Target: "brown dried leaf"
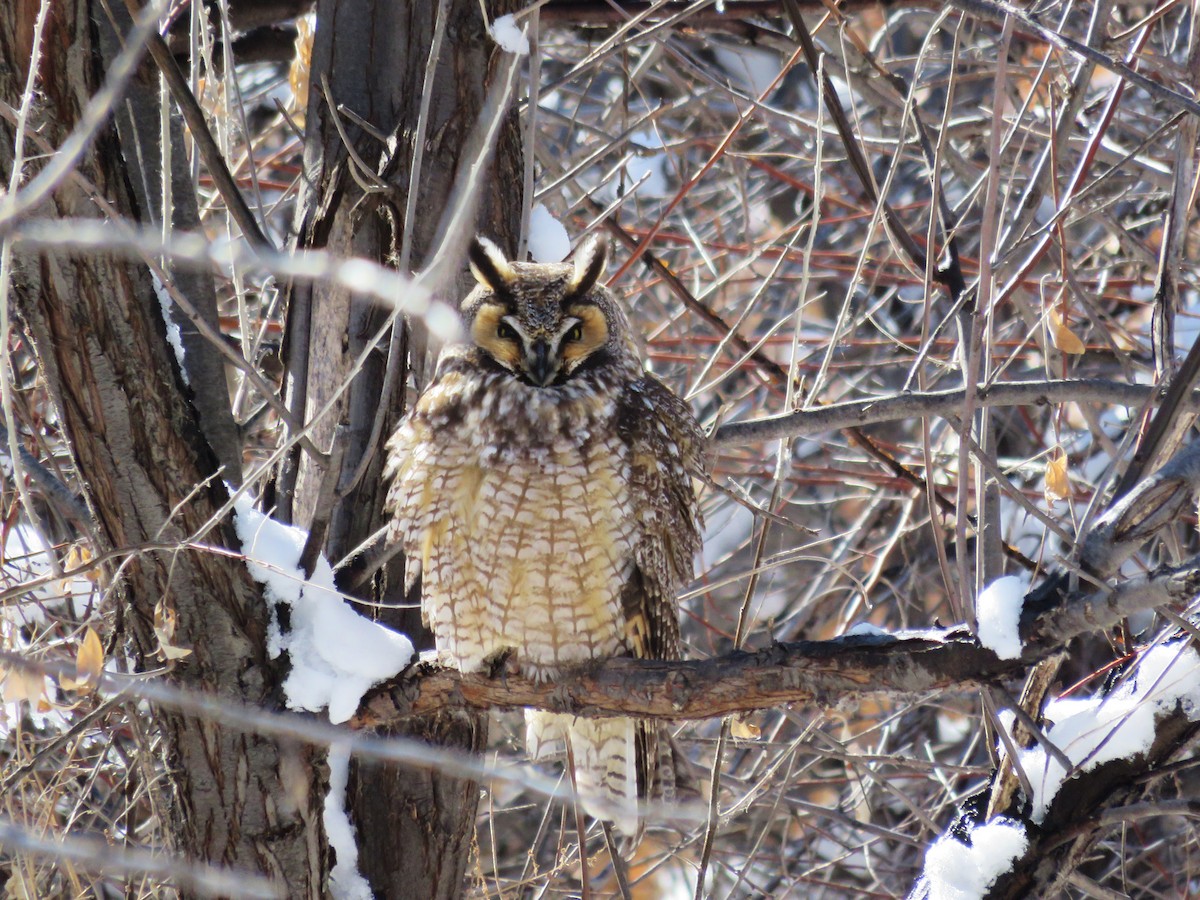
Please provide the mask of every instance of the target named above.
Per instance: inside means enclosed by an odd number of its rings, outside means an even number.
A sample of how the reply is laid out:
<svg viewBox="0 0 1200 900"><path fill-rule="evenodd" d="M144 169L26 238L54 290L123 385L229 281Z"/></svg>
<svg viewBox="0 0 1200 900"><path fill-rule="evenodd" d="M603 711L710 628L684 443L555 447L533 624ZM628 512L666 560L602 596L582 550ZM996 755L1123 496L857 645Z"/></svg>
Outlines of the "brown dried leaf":
<svg viewBox="0 0 1200 900"><path fill-rule="evenodd" d="M44 698L45 690L45 677L39 672L21 667L15 667L8 669L0 668L0 700L6 703L22 701L38 702Z"/></svg>
<svg viewBox="0 0 1200 900"><path fill-rule="evenodd" d="M70 547L63 564L65 569L72 570L92 564L94 556L90 548L83 543L76 543ZM101 571L94 566L87 569L80 574L94 585L99 584L101 577Z"/></svg>
<svg viewBox="0 0 1200 900"><path fill-rule="evenodd" d="M67 690L87 691L93 689L98 685L104 664L104 653L102 644L98 635L91 627L87 627L77 652L75 677L64 676L59 679L61 686Z"/></svg>
<svg viewBox="0 0 1200 900"><path fill-rule="evenodd" d="M761 730L759 726L751 723L742 717L735 717L731 723L731 734L734 738L744 740L757 740L761 738Z"/></svg>
<svg viewBox="0 0 1200 900"><path fill-rule="evenodd" d="M1064 321L1058 309L1052 306L1048 315L1052 340L1055 347L1060 351L1067 354L1080 355L1086 353L1086 345L1069 327Z"/></svg>
<svg viewBox="0 0 1200 900"><path fill-rule="evenodd" d="M169 661L186 658L192 654L192 650L180 647L174 643L174 639L177 625L177 615L174 609L167 604L165 598L157 602L154 613L154 630L160 644L158 652L160 657Z"/></svg>
<svg viewBox="0 0 1200 900"><path fill-rule="evenodd" d="M307 109L309 77L314 36L314 29L311 21L306 16L295 19L296 35L295 46L296 52L289 70L288 78L293 97L290 111L302 121Z"/></svg>
<svg viewBox="0 0 1200 900"><path fill-rule="evenodd" d="M1059 446L1046 465L1044 496L1048 502L1052 502L1067 499L1071 496L1071 489L1068 474L1068 464L1066 452Z"/></svg>

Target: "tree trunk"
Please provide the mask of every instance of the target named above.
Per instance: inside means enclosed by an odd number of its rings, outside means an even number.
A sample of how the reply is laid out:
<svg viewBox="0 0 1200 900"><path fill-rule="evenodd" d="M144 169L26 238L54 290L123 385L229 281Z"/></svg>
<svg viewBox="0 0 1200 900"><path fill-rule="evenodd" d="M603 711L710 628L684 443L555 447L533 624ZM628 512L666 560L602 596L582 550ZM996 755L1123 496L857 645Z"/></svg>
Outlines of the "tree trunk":
<svg viewBox="0 0 1200 900"><path fill-rule="evenodd" d="M298 243L415 269L426 262L460 168L464 145L480 115L497 49L487 36L478 0L448 0L440 5L445 31L438 37L439 4L413 1L363 4L323 0L318 5L306 139L306 193ZM410 363L421 377L427 353L421 323L408 324L368 355L361 370L352 377L351 368L384 324L390 311L339 288L316 286L294 292L289 306L288 361L294 391L288 402L307 422L335 396L333 411L313 424L314 443L323 449L336 445L338 499L331 508L317 508L324 473L311 459L295 456L280 478L279 507L307 527L328 528L324 549L332 560L340 559L380 527L386 486L382 482L383 444L403 414ZM372 764L352 766L348 798L361 846L360 867L378 897L452 897L460 895L477 809L478 784L432 772ZM521 170L517 114L509 112L479 204L478 227L512 250L519 225ZM486 739L486 717L460 713L415 720L396 733L477 755ZM402 569L395 565L375 587L382 621L412 636L419 647L430 645L417 610L403 608ZM327 76L333 103L361 117L389 140L381 141L329 106L320 83ZM419 179L411 179L422 98L429 100ZM334 122L337 116L371 173L357 172ZM405 222L410 180L418 184L414 220ZM440 41L435 76L427 86L425 72L432 49ZM367 194L360 186L377 176L386 187ZM448 289L462 294L462 277Z"/></svg>
<svg viewBox="0 0 1200 900"><path fill-rule="evenodd" d="M165 111L157 69L146 59L142 65L130 91L114 113L123 159L138 161L139 165L126 168L141 222L144 226L162 228L164 216L169 215L171 228L193 232L201 228L198 201L191 182L190 161L186 151L182 121L173 104L168 102ZM224 360L191 320L174 308L171 319L179 329L186 360L190 397L206 440L223 467L221 479L232 484L241 484L242 446L229 401ZM220 329L214 281L211 272L172 266L168 260L163 265L174 286L184 294L214 333ZM105 14L96 24L106 69L122 48L122 37L134 24L124 4L110 4L111 18ZM164 178L160 135L163 112L169 116L168 177Z"/></svg>
<svg viewBox="0 0 1200 900"><path fill-rule="evenodd" d="M98 527L98 551L118 549L128 554L112 594L118 602L117 636L143 668L155 667L154 607L161 600L178 612L176 642L195 651L174 666L174 679L184 688L268 709L278 708L279 669L265 654L268 611L244 564L236 558L185 548L192 537L234 550L239 546L227 516L210 532L204 526L227 500L215 454L205 439L166 337L162 317L147 268L97 253L85 257L17 255L14 260L14 294L52 395ZM326 863L320 810L322 794L310 747L291 746L168 711L158 711L155 719L165 736L168 827L178 850L190 857L279 878L288 897L321 897ZM66 0L53 4L46 28L30 132L58 147L63 143L104 78L96 22L105 16L104 4ZM140 167L123 158L112 123L100 128L77 166L36 213L45 218L98 218L93 190L123 217L142 220L127 173ZM21 106L38 1L16 0L0 7L0 99L14 108ZM11 121L0 116L0 173L7 184L12 172L15 130ZM26 140L25 183L47 158L31 137ZM180 542L171 552L140 548Z"/></svg>

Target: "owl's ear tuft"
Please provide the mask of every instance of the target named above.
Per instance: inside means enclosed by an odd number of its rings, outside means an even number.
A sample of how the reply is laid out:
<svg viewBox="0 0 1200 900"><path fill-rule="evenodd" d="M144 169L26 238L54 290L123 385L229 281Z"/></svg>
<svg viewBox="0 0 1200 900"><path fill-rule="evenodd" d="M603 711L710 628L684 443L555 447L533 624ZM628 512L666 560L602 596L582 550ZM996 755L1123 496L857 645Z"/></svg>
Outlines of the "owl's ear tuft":
<svg viewBox="0 0 1200 900"><path fill-rule="evenodd" d="M592 235L576 251L573 258L574 270L567 286L567 294L571 296L580 296L591 290L603 273L607 262L608 244L602 237Z"/></svg>
<svg viewBox="0 0 1200 900"><path fill-rule="evenodd" d="M472 241L468 253L469 264L473 275L479 284L497 293L503 293L516 281L517 273L502 251L491 240L477 236Z"/></svg>

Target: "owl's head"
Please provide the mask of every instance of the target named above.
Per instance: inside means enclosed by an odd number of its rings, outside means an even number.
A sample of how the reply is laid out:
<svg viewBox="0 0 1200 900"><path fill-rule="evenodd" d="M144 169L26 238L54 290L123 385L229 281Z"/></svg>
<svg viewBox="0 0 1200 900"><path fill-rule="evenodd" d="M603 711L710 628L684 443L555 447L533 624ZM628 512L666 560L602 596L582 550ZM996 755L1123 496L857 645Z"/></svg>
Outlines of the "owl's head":
<svg viewBox="0 0 1200 900"><path fill-rule="evenodd" d="M580 373L622 359L629 353L627 320L611 294L598 282L606 264L607 248L597 237L583 243L569 263L539 264L510 261L491 241L476 237L469 251L470 268L479 285L462 303L462 314L471 339L486 358L532 386L547 387L563 384Z"/></svg>

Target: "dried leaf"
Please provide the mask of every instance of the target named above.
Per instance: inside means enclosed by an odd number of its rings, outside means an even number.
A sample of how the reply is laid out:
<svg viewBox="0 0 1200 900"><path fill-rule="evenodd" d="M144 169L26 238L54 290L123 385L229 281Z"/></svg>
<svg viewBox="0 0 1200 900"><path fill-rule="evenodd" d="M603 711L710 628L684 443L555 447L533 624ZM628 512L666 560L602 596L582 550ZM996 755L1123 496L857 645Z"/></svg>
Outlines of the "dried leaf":
<svg viewBox="0 0 1200 900"><path fill-rule="evenodd" d="M102 644L98 635L93 628L89 627L85 631L84 638L77 654L77 674L82 678L98 683L104 664L104 653Z"/></svg>
<svg viewBox="0 0 1200 900"><path fill-rule="evenodd" d="M312 22L308 17L302 16L294 21L296 29L295 52L288 77L293 99L289 110L302 121L307 109L309 77L313 44L315 34Z"/></svg>
<svg viewBox="0 0 1200 900"><path fill-rule="evenodd" d="M761 736L761 731L760 727L749 722L744 717L735 717L731 723L731 734L734 738L744 740L758 740Z"/></svg>
<svg viewBox="0 0 1200 900"><path fill-rule="evenodd" d="M158 654L162 658L169 661L186 658L192 654L192 650L180 647L174 643L174 639L177 625L177 613L162 599L156 605L154 613L154 630L159 642Z"/></svg>
<svg viewBox="0 0 1200 900"><path fill-rule="evenodd" d="M104 664L104 653L102 644L98 635L92 628L87 627L77 652L75 678L64 676L59 679L61 686L67 690L85 691L94 689L98 685Z"/></svg>
<svg viewBox="0 0 1200 900"><path fill-rule="evenodd" d="M39 672L21 667L14 667L6 670L0 666L0 700L6 703L25 701L36 702L43 699L45 692L45 677Z"/></svg>
<svg viewBox="0 0 1200 900"><path fill-rule="evenodd" d="M93 554L89 547L81 543L76 543L71 546L65 558L63 565L67 570L73 570L92 564ZM94 567L90 567L80 574L94 585L99 583L101 575L100 569Z"/></svg>
<svg viewBox="0 0 1200 900"><path fill-rule="evenodd" d="M1048 502L1052 502L1067 499L1071 496L1071 489L1068 474L1068 465L1066 452L1060 447L1058 447L1046 466L1044 496Z"/></svg>
<svg viewBox="0 0 1200 900"><path fill-rule="evenodd" d="M1086 347L1084 343L1068 326L1064 321L1057 307L1051 307L1048 316L1052 340L1055 347L1060 351L1067 354L1079 355L1086 353Z"/></svg>
<svg viewBox="0 0 1200 900"><path fill-rule="evenodd" d="M160 644L159 654L164 660L172 661L186 658L192 654L192 650L169 644Z"/></svg>
<svg viewBox="0 0 1200 900"><path fill-rule="evenodd" d="M31 884L29 874L22 870L22 866L12 865L4 891L4 900L37 900L40 890L34 878Z"/></svg>

